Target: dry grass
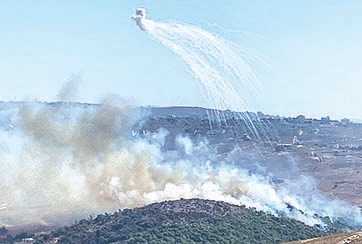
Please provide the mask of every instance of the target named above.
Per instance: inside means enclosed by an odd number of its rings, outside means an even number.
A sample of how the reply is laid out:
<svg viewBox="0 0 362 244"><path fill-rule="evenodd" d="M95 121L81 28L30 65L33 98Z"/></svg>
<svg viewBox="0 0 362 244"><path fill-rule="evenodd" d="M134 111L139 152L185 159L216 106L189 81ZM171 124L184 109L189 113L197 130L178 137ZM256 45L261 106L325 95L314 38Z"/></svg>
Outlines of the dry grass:
<svg viewBox="0 0 362 244"><path fill-rule="evenodd" d="M362 244L362 232L352 232L350 233L346 233L334 235L327 236L319 238L315 238L306 240L290 242L284 244Z"/></svg>

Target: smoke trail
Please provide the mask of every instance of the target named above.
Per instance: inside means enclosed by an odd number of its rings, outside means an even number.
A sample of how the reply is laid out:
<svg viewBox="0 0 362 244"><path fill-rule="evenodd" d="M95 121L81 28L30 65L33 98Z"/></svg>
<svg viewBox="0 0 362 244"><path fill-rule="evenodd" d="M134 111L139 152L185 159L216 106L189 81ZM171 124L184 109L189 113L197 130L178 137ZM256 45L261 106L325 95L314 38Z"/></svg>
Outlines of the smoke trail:
<svg viewBox="0 0 362 244"><path fill-rule="evenodd" d="M324 199L318 194L312 194L306 199L304 189L293 189L292 185L278 188L272 185L269 178L232 165L237 163L222 158L212 152L206 141L196 144L190 139L184 136L177 137L178 150L162 152L161 148L167 132L161 129L157 134L146 133L145 138L131 138L131 127L138 117L136 109L129 105L112 101L103 104L84 107L72 105L51 105L26 103L10 111L2 111L1 121L8 121L2 124L0 131L0 140L3 146L0 152L1 159L0 170L0 202L4 203L0 212L0 224L8 225L33 222L52 224L55 220L68 222L60 216L83 217L89 213L111 211L121 208L139 206L164 200L195 197L225 201L236 204L242 204L276 214L282 213L312 225L322 222L315 214L339 217L348 216L357 220L360 216L357 209ZM302 178L293 180L301 183L308 183L309 179ZM295 206L295 210L288 209L288 204Z"/></svg>
<svg viewBox="0 0 362 244"><path fill-rule="evenodd" d="M223 113L224 110L241 111L245 111L248 106L247 101L243 99L250 95L254 96L258 94L261 86L257 77L250 64L253 61L262 61L260 57L253 55L245 48L243 48L217 35L194 26L175 23L166 23L158 22L146 18L146 9L140 8L133 17L140 29L147 32L151 37L176 54L186 63L191 72L198 82L202 95L209 106L215 109L212 115L219 124L226 123L230 118L227 114ZM248 114L242 116L234 112L234 116L248 124L249 129L253 136L259 138L261 133L266 134L261 128L257 129Z"/></svg>
<svg viewBox="0 0 362 244"><path fill-rule="evenodd" d="M257 76L249 64L251 55L247 55L247 51L215 34L206 31L197 27L183 24L171 23L162 23L146 18L146 14L145 10L140 8L133 17L139 27L148 33L156 40L179 56L188 66L194 76L198 80L205 99L216 109L221 110L230 109L236 111L243 111L246 107L246 103L239 94L242 93L252 92L257 93L260 87Z"/></svg>

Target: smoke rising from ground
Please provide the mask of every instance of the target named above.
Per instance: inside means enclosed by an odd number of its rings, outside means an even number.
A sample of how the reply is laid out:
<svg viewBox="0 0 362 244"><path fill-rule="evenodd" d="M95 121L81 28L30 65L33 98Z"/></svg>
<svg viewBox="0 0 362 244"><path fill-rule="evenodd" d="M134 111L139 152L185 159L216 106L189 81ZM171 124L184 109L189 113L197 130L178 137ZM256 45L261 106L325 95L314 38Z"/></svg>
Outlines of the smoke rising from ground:
<svg viewBox="0 0 362 244"><path fill-rule="evenodd" d="M80 75L72 75L62 86L59 91L57 95L57 100L60 101L71 101L76 97L78 90L78 86L81 79Z"/></svg>
<svg viewBox="0 0 362 244"><path fill-rule="evenodd" d="M60 221L62 216L68 216L68 220L89 214L115 210L119 208L134 207L164 200L195 197L226 201L235 204L242 204L276 214L282 213L310 224L321 223L313 214L333 216L347 216L355 219L360 218L357 209L349 206L343 207L339 202L326 200L318 194L310 194L307 199L304 192L313 186L308 177L296 179L287 186L279 188L273 185L268 177L254 173L237 166L237 161L228 161L219 157L210 151L206 140L195 144L187 137L181 135L176 138L177 150L165 152L161 150L167 131L161 130L157 133L146 133L145 138L131 136L132 126L138 117L137 109L121 101L111 100L99 105L85 107L72 105L49 105L33 103L26 103L15 108L1 111L1 120L9 122L0 129L0 140L3 146L0 152L1 159L0 170L0 204L0 224L11 225L27 222L52 223L56 220ZM295 206L297 210L289 210L287 203ZM293 184L303 184L305 189L295 187Z"/></svg>

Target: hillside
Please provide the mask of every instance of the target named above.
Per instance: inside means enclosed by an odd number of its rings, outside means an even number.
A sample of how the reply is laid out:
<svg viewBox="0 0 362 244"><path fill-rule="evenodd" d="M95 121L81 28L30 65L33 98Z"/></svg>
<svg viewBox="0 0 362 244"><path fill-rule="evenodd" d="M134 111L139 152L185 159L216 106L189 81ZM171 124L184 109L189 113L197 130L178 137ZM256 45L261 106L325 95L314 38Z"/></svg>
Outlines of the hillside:
<svg viewBox="0 0 362 244"><path fill-rule="evenodd" d="M144 207L133 209L127 209L110 214L103 214L78 221L73 225L64 227L52 232L27 236L35 239L34 243L159 243L204 243L208 242L217 243L279 243L283 241L299 240L321 236L335 231L329 231L325 232L317 228L307 226L295 220L282 217L276 217L266 213L222 202L197 199L181 199L181 200L156 203ZM15 240L8 239L9 244ZM22 238L27 237L22 234Z"/></svg>

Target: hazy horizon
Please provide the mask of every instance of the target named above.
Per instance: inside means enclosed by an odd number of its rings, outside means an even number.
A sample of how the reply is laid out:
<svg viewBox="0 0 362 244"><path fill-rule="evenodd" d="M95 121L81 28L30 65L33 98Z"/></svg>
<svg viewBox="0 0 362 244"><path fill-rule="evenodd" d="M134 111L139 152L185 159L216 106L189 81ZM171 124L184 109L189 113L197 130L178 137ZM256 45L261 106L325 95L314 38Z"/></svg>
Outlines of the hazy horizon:
<svg viewBox="0 0 362 244"><path fill-rule="evenodd" d="M355 123L362 123L362 119L354 117L334 117L327 114L323 114L319 116L310 116L307 114L296 113L294 114L283 114L269 113L268 111L254 110L245 110L235 111L228 109L226 109L235 112L247 112L256 113L260 112L266 115L275 116L286 117L296 117L302 115L306 117L306 118L315 119L320 119L323 117L329 116L331 120L339 120L344 119L346 118ZM185 104L177 105L172 104L166 105L162 105L140 104L132 104L136 107L147 108L199 108L207 110L215 110L215 108L203 106L195 105L183 105ZM71 101L55 100L51 101L31 100L12 100L4 101L0 100L0 103L24 103L22 102L29 103L33 103L31 102L40 103L76 103L94 105L102 104L102 102L87 102Z"/></svg>

